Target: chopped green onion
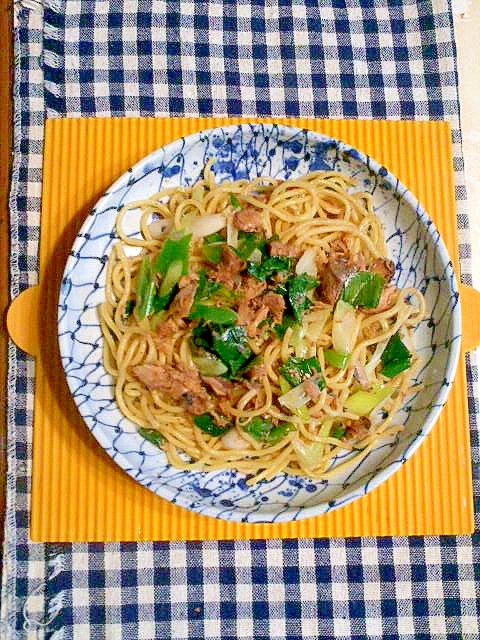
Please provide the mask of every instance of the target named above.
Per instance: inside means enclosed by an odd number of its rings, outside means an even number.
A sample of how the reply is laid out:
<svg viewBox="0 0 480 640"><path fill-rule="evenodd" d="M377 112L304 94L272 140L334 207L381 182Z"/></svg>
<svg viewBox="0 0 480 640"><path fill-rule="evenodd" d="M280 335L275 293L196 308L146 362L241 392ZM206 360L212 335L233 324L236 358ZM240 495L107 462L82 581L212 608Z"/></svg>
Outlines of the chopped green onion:
<svg viewBox="0 0 480 640"><path fill-rule="evenodd" d="M328 418L327 418L323 421L318 434L321 437L329 437L332 428L336 419L330 417Z"/></svg>
<svg viewBox="0 0 480 640"><path fill-rule="evenodd" d="M304 405L296 409L294 412L304 423L308 422L310 418L310 414L308 408Z"/></svg>
<svg viewBox="0 0 480 640"><path fill-rule="evenodd" d="M163 296L156 294L153 301L153 307L152 311L156 314L161 312L167 308L172 300L176 292L175 286L167 295Z"/></svg>
<svg viewBox="0 0 480 640"><path fill-rule="evenodd" d="M316 263L316 257L317 251L316 247L310 247L305 251L299 259L296 266L296 273L300 274L304 273L310 276L315 277L317 276L318 271Z"/></svg>
<svg viewBox="0 0 480 640"><path fill-rule="evenodd" d="M223 253L223 249L224 243L205 245L202 248L202 257L208 262L215 264L219 264L222 258Z"/></svg>
<svg viewBox="0 0 480 640"><path fill-rule="evenodd" d="M360 416L365 416L371 413L375 408L383 403L395 390L393 387L377 385L373 387L371 391L361 390L356 391L345 400L344 404L344 408L348 411Z"/></svg>
<svg viewBox="0 0 480 640"><path fill-rule="evenodd" d="M155 273L158 273L164 277L171 263L175 261L180 261L182 264L182 268L181 275L187 275L189 269L188 265L189 259L189 248L192 235L188 234L177 238L173 237L166 238L155 262L154 269Z"/></svg>
<svg viewBox="0 0 480 640"><path fill-rule="evenodd" d="M176 260L171 262L163 278L160 286L159 295L161 297L168 296L172 292L173 288L178 282L182 276L183 268L183 264L181 260Z"/></svg>
<svg viewBox="0 0 480 640"><path fill-rule="evenodd" d="M324 449L324 443L320 442L313 442L307 443L301 440L297 436L297 438L292 439L292 444L297 454L298 459L301 465L306 469L311 469L318 465L321 461Z"/></svg>
<svg viewBox="0 0 480 640"><path fill-rule="evenodd" d="M384 278L377 273L369 272L357 272L350 276L345 282L342 293L341 299L355 307L374 308L378 306L384 285Z"/></svg>
<svg viewBox="0 0 480 640"><path fill-rule="evenodd" d="M224 215L220 214L206 214L199 216L195 216L190 225L189 229L193 235L199 238L203 238L217 232L226 226L226 219Z"/></svg>
<svg viewBox="0 0 480 640"><path fill-rule="evenodd" d="M141 262L137 276L136 289L136 311L139 319L143 319L151 313L154 307L154 302L156 285L152 265L148 256L146 254Z"/></svg>
<svg viewBox="0 0 480 640"><path fill-rule="evenodd" d="M199 218L198 213L191 212L185 214L181 217L180 224L181 231L184 233L188 233L192 232L192 228L195 223Z"/></svg>
<svg viewBox="0 0 480 640"><path fill-rule="evenodd" d="M209 235L204 238L204 243L211 244L221 243L225 243L225 239L223 235L218 232L216 232Z"/></svg>
<svg viewBox="0 0 480 640"><path fill-rule="evenodd" d="M193 362L197 367L200 373L201 374L207 376L221 376L228 371L228 367L218 359L213 357L192 357Z"/></svg>
<svg viewBox="0 0 480 640"><path fill-rule="evenodd" d="M351 355L338 352L333 349L328 350L324 351L324 356L326 363L342 371L347 365Z"/></svg>
<svg viewBox="0 0 480 640"><path fill-rule="evenodd" d="M281 393L284 394L288 392L291 388L291 386L283 376L279 376L279 384Z"/></svg>
<svg viewBox="0 0 480 640"><path fill-rule="evenodd" d="M304 330L302 325L297 324L294 327L289 340L289 344L294 347L296 358L303 358L307 355L308 351L308 344L304 337Z"/></svg>
<svg viewBox="0 0 480 640"><path fill-rule="evenodd" d="M160 323L162 323L165 319L166 312L165 310L161 310L153 314L150 320L150 327L152 331L156 331Z"/></svg>
<svg viewBox="0 0 480 640"><path fill-rule="evenodd" d="M304 330L302 326L303 325L296 325L293 330L290 337L289 342L290 345L295 348L298 347L303 339L304 335Z"/></svg>

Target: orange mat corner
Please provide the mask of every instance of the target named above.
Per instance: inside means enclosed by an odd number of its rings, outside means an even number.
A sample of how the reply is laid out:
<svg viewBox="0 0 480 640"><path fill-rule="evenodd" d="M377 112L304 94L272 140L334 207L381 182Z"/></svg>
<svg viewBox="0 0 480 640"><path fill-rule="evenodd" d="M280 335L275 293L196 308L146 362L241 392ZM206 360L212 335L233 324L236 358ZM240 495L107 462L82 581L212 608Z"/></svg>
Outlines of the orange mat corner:
<svg viewBox="0 0 480 640"><path fill-rule="evenodd" d="M239 539L356 536L468 534L473 531L473 509L465 366L462 359L448 402L428 438L406 464L382 485L363 498L327 514L298 522L275 524L252 524L232 523L198 515L167 502L136 483L111 460L89 433L68 391L58 353L56 326L57 294L65 260L81 224L105 189L136 161L167 142L202 129L242 121L238 118L163 118L82 119L47 120L45 140L41 225L39 298L43 306L38 321L49 330L39 332L41 343L36 363L31 517L30 536L33 541L64 541L220 540ZM340 139L371 155L398 176L417 196L438 226L458 270L454 188L449 125L442 122L277 119L273 121L315 130Z"/></svg>

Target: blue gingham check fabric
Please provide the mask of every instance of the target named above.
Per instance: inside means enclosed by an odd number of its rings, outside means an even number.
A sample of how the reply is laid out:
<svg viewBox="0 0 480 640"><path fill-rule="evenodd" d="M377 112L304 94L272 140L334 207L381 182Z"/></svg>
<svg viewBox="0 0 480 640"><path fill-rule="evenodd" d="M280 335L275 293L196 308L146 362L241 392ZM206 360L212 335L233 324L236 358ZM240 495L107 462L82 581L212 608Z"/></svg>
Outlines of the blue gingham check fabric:
<svg viewBox="0 0 480 640"><path fill-rule="evenodd" d="M15 147L11 203L11 295L36 282L41 184L43 125L45 117L185 115L251 115L383 118L447 119L452 125L460 258L463 282L471 283L469 227L465 204L451 6L446 0L335 0L143 1L15 1ZM10 345L8 404L8 485L0 628L2 638L100 639L323 639L376 638L380 639L479 638L480 537L381 538L238 542L109 544L31 544L28 539L34 364ZM477 368L472 356L467 365L477 530L480 510Z"/></svg>

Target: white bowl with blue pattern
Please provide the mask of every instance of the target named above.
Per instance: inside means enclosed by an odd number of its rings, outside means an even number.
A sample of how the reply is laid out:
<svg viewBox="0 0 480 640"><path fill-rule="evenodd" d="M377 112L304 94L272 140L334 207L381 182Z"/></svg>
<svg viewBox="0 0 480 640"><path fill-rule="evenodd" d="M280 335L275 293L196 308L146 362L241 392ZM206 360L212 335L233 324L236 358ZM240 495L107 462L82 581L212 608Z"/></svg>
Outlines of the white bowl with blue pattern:
<svg viewBox="0 0 480 640"><path fill-rule="evenodd" d="M205 131L182 138L157 150L128 170L101 198L83 225L74 244L64 272L59 298L58 327L61 358L71 393L86 424L99 443L118 465L140 483L165 499L201 514L242 522L281 522L301 519L327 512L362 496L385 480L409 458L430 431L446 400L455 372L460 349L461 320L458 289L452 264L437 230L413 195L388 170L354 148L318 133L279 125L253 124L228 126ZM102 339L97 310L104 297L105 266L110 251L115 241L114 224L119 206L146 197L164 188L195 183L206 162L213 157L217 181L251 179L264 175L285 179L301 175L317 169L337 170L355 177L362 189L372 193L375 211L383 224L389 255L396 264L395 283L400 287L415 286L425 295L428 313L416 331L416 347L424 363L416 378L424 387L407 402L398 418L405 422L404 430L372 452L341 475L327 482L280 474L270 481L248 487L244 474L229 470L212 472L180 471L171 467L162 451L139 435L135 426L123 417L114 400L112 380L102 365ZM130 232L139 234L132 216Z"/></svg>

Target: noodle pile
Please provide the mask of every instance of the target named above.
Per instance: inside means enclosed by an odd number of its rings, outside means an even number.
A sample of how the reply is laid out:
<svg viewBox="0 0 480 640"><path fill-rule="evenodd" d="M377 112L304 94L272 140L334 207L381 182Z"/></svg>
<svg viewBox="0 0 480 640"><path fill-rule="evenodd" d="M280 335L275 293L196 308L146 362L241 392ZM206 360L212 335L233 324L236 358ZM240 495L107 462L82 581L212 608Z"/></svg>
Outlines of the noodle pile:
<svg viewBox="0 0 480 640"><path fill-rule="evenodd" d="M322 480L368 453L382 438L391 437L403 428L393 420L409 393L419 362L411 335L425 312L422 294L414 288L400 290L390 282L396 267L387 258L382 228L374 213L369 193L359 192L353 179L336 172L314 172L300 178L281 181L268 177L217 184L208 164L201 180L192 186L165 190L144 201L126 204L119 212L115 228L120 240L114 245L108 262L104 303L100 307L105 367L115 380L115 397L122 414L138 426L141 434L164 450L170 464L181 469L209 470L233 468L247 474L250 484L285 472ZM125 234L125 217L139 215L141 238ZM338 455L342 462L332 465Z"/></svg>

